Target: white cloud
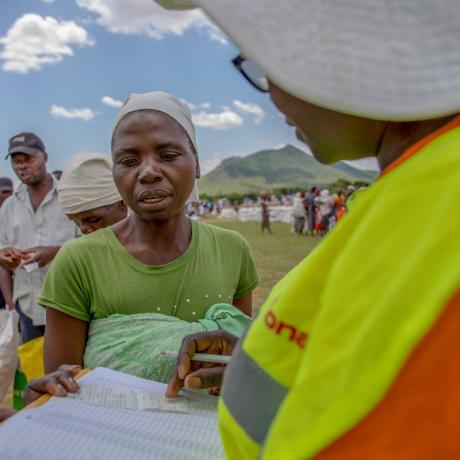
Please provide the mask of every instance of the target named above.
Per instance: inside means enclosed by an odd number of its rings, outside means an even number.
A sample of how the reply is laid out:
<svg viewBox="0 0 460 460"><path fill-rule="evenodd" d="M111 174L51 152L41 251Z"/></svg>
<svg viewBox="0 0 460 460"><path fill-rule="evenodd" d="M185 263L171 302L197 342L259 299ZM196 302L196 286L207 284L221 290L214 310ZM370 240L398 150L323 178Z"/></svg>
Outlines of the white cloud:
<svg viewBox="0 0 460 460"><path fill-rule="evenodd" d="M236 113L225 107L222 112L216 113L210 113L203 111L196 113L192 114L192 119L195 125L199 127L220 130L225 130L237 127L243 124L243 119Z"/></svg>
<svg viewBox="0 0 460 460"><path fill-rule="evenodd" d="M169 34L181 35L188 29L194 27L205 28L211 38L222 43L226 42L223 36L214 25L210 23L201 11L197 9L189 11L170 11L163 8L151 0L75 0L78 6L89 11L97 16L95 22L113 33L136 34L143 34L155 38L160 39Z"/></svg>
<svg viewBox="0 0 460 460"><path fill-rule="evenodd" d="M79 26L73 21L61 21L49 16L43 17L37 14L26 14L16 20L4 36L0 38L0 43L5 46L0 54L0 58L5 61L2 66L3 70L25 74L32 70L39 70L45 65L53 64L61 61L64 56L73 56L73 50L70 45L89 46L94 44L86 30Z"/></svg>
<svg viewBox="0 0 460 460"><path fill-rule="evenodd" d="M87 108L67 108L53 104L50 112L53 116L58 118L75 119L80 119L85 121L89 121L96 115L91 109Z"/></svg>
<svg viewBox="0 0 460 460"><path fill-rule="evenodd" d="M55 0L42 0L46 3L54 3Z"/></svg>
<svg viewBox="0 0 460 460"><path fill-rule="evenodd" d="M101 100L101 102L111 107L117 108L121 108L123 104L123 102L119 100L113 98L109 96L104 96Z"/></svg>
<svg viewBox="0 0 460 460"><path fill-rule="evenodd" d="M194 104L182 98L181 101L189 106L190 110L205 109L209 109L211 105L209 102L206 102L198 104Z"/></svg>
<svg viewBox="0 0 460 460"><path fill-rule="evenodd" d="M249 103L245 103L238 100L234 100L233 103L234 106L241 111L252 115L254 116L254 120L256 123L260 123L263 118L264 118L265 114L264 110L258 105L257 104Z"/></svg>

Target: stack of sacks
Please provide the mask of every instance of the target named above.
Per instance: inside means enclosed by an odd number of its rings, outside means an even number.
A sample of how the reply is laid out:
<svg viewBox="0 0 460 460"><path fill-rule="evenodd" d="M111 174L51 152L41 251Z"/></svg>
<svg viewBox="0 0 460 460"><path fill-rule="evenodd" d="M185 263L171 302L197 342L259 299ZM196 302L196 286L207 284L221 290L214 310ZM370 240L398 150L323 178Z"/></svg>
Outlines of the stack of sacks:
<svg viewBox="0 0 460 460"><path fill-rule="evenodd" d="M238 216L237 212L232 208L223 208L221 212L218 217L220 218L231 219L236 219Z"/></svg>
<svg viewBox="0 0 460 460"><path fill-rule="evenodd" d="M292 206L269 206L270 214L270 221L278 221L290 224L292 221ZM261 214L261 209L260 205L255 207L243 207L239 209L238 216L239 221L259 221L262 219Z"/></svg>

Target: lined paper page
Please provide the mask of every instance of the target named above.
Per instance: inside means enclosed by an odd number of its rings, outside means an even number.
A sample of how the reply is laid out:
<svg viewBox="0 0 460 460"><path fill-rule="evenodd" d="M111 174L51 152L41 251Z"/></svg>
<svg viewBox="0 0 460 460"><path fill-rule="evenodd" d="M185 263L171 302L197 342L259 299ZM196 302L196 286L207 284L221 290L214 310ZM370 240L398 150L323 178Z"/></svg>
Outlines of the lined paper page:
<svg viewBox="0 0 460 460"><path fill-rule="evenodd" d="M89 405L69 398L53 398L47 403L36 409L23 411L9 420L0 430L0 459L5 460L61 460L65 459L86 460L106 459L115 460L149 460L154 459L177 460L185 459L216 460L224 457L217 428L216 398L193 394L187 394L190 413L155 411L138 411ZM81 384L102 380L155 391L159 394L164 393L165 385L110 371L97 369L81 379Z"/></svg>
<svg viewBox="0 0 460 460"><path fill-rule="evenodd" d="M168 399L162 394L158 394L149 390L139 388L135 388L124 384L112 383L104 379L98 379L93 382L85 382L81 384L80 390L76 393L72 393L68 394L68 398L80 401L89 404L107 407L119 408L137 410L156 410L180 412L190 412L188 400L184 397L180 395L173 399Z"/></svg>

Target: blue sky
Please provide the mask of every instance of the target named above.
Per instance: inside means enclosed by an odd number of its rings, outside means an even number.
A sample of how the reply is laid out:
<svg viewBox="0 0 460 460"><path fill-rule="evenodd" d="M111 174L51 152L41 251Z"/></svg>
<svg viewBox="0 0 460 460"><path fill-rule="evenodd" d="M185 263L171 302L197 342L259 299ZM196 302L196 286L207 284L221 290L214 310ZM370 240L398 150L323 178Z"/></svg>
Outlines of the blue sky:
<svg viewBox="0 0 460 460"><path fill-rule="evenodd" d="M0 3L0 139L3 158L9 137L21 131L34 131L42 138L48 150L50 169L62 169L73 154L81 152L109 152L111 127L119 104L132 92L164 90L190 103L196 126L202 167L206 171L226 157L246 154L288 143L298 144L291 128L287 126L266 95L256 91L234 70L230 61L239 51L198 11L181 13L164 11L150 0L7 0ZM0 175L14 176L8 162L0 159ZM368 166L372 163L362 162L358 166Z"/></svg>

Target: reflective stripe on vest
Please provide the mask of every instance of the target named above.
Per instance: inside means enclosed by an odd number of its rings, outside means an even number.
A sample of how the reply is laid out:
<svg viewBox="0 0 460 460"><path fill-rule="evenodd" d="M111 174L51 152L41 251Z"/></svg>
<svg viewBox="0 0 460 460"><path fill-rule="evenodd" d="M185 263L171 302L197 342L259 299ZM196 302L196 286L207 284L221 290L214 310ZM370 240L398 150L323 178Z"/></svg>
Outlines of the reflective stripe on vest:
<svg viewBox="0 0 460 460"><path fill-rule="evenodd" d="M241 346L244 336L238 343L232 355L232 359L225 373L222 398L227 408L235 420L254 441L262 445L266 437L271 424L281 404L287 393L287 388L275 381L251 358L245 353ZM225 381L232 376L237 379L238 385L230 384L225 386Z"/></svg>

